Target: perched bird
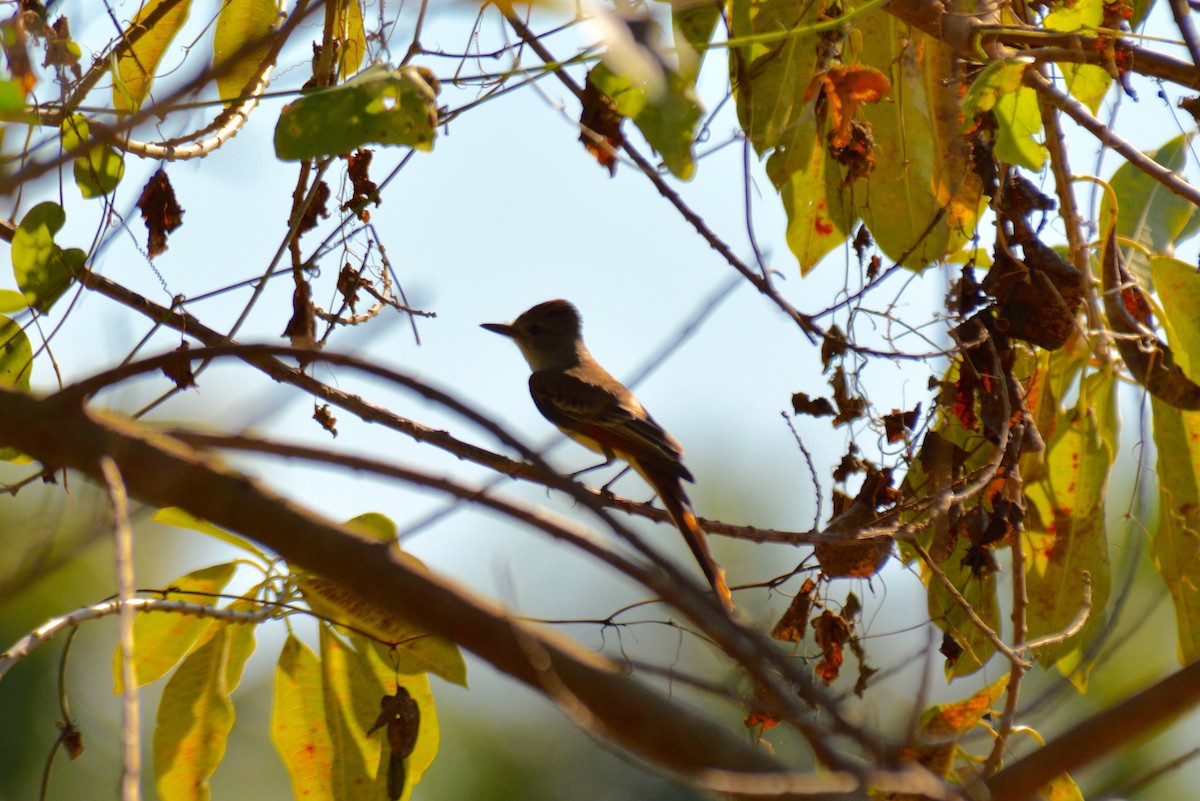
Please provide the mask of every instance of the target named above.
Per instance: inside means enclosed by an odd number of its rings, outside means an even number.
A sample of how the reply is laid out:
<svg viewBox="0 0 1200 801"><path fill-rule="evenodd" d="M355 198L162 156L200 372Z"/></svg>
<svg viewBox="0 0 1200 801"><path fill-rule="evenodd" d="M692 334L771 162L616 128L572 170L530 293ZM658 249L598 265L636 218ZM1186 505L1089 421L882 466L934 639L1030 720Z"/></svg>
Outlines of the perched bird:
<svg viewBox="0 0 1200 801"><path fill-rule="evenodd" d="M649 414L636 397L593 358L581 338L581 318L573 305L563 300L552 300L530 308L510 324L483 324L482 328L509 337L516 343L532 370L529 380L530 393L539 411L565 434L591 450L603 454L608 462L619 457L636 470L653 488L686 541L721 602L732 610L732 599L722 568L714 561L681 482L695 480L682 461L682 448Z"/></svg>

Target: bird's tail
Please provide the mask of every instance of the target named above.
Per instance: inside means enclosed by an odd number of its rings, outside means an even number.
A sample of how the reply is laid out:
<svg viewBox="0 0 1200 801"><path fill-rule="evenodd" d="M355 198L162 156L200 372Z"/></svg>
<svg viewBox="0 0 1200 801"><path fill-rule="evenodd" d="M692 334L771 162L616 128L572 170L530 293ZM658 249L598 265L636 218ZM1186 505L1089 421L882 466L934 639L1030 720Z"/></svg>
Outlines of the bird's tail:
<svg viewBox="0 0 1200 801"><path fill-rule="evenodd" d="M656 491L671 518L683 536L718 598L729 611L734 608L731 592L726 581L724 569L716 562L710 551L706 537L690 507L686 494L679 479L674 476L658 474L654 471L639 470Z"/></svg>

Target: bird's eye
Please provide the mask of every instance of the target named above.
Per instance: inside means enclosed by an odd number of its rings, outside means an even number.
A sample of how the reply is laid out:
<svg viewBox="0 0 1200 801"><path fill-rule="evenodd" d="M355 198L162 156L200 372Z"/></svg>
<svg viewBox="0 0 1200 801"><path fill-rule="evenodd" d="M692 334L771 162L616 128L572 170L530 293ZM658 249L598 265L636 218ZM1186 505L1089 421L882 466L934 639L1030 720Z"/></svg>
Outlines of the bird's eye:
<svg viewBox="0 0 1200 801"><path fill-rule="evenodd" d="M529 333L536 336L541 334L543 330L540 325L535 324L529 327Z"/></svg>

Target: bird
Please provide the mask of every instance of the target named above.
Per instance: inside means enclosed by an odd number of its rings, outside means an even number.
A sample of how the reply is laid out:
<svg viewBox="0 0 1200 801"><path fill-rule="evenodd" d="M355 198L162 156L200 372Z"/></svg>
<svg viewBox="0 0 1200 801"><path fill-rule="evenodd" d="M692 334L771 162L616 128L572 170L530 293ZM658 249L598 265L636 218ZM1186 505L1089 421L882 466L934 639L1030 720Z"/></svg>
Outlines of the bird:
<svg viewBox="0 0 1200 801"><path fill-rule="evenodd" d="M610 373L591 354L582 340L582 320L575 306L559 298L535 305L510 323L485 323L480 327L513 340L530 366L529 389L534 403L543 416L570 438L605 457L607 464L618 458L628 463L653 488L688 545L722 605L729 610L734 609L724 570L714 560L681 482L694 482L694 477L682 462L682 446L654 420L634 394Z"/></svg>

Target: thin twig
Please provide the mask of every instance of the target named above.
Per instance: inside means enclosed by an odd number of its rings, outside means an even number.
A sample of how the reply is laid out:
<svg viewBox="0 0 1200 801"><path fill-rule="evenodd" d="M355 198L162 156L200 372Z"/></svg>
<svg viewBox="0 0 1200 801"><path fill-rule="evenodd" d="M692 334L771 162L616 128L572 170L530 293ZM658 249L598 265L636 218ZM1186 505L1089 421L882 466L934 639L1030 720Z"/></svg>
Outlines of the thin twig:
<svg viewBox="0 0 1200 801"><path fill-rule="evenodd" d="M1168 168L1160 165L1102 123L1081 103L1058 90L1035 70L1025 70L1024 83L1035 89L1043 98L1068 115L1078 124L1097 138L1101 144L1110 147L1125 158L1127 162L1177 195L1196 205L1200 205L1200 189L1184 180Z"/></svg>
<svg viewBox="0 0 1200 801"><path fill-rule="evenodd" d="M979 615L941 568L934 561L928 552L919 542L911 541L910 545L930 570L935 579L939 582L976 628L992 643L994 647L1015 665L1031 666L1002 639Z"/></svg>
<svg viewBox="0 0 1200 801"><path fill-rule="evenodd" d="M121 655L122 701L122 730L121 739L123 772L120 784L121 801L138 801L140 797L141 762L139 697L135 671L134 634L133 630L136 611L129 603L135 599L135 587L133 557L133 535L128 514L128 499L120 471L112 458L106 455L101 458L99 466L105 480L112 508L119 607L119 650Z"/></svg>

